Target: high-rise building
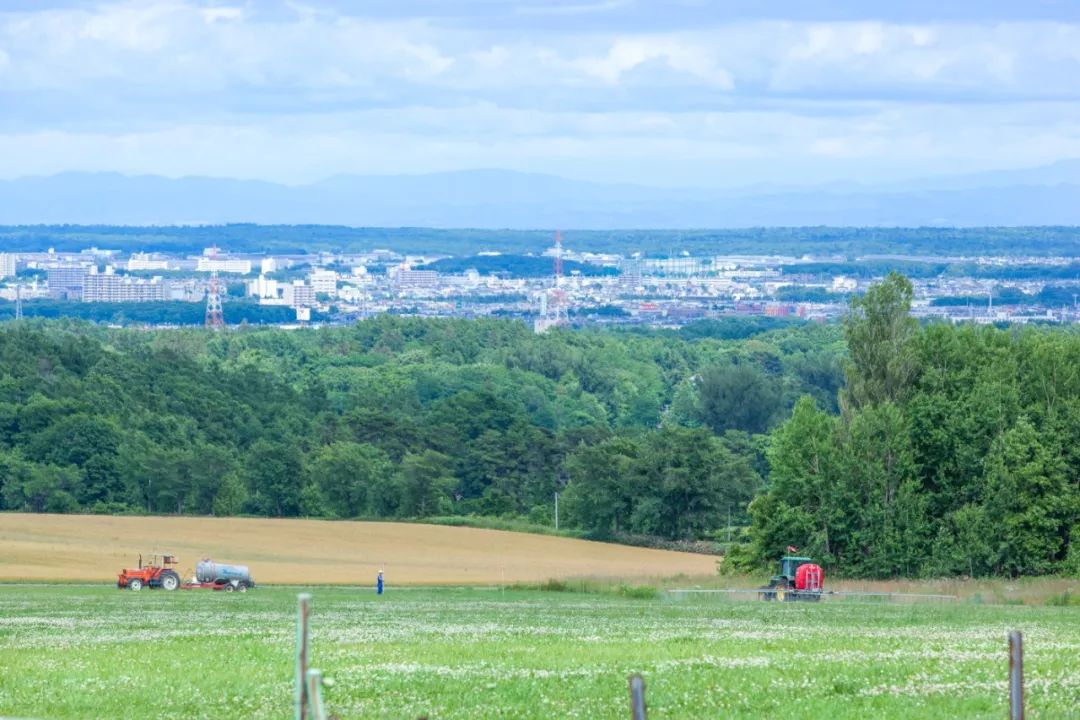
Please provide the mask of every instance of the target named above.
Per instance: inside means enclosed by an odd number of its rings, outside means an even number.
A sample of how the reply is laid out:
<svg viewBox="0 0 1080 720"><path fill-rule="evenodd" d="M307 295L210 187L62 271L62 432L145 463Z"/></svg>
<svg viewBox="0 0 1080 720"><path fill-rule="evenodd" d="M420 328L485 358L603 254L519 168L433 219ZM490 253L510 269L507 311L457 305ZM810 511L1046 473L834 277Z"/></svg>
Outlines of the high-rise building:
<svg viewBox="0 0 1080 720"><path fill-rule="evenodd" d="M75 299L81 298L85 279L89 273L89 266L70 263L69 265L58 265L47 269L47 284L51 296L56 298Z"/></svg>
<svg viewBox="0 0 1080 720"><path fill-rule="evenodd" d="M297 280L292 282L292 301L291 303L293 307L308 307L314 305L316 301L316 297L315 290L312 286L304 284L303 281Z"/></svg>
<svg viewBox="0 0 1080 720"><path fill-rule="evenodd" d="M394 270L391 277L398 287L403 289L408 288L431 288L438 286L438 272L431 270L416 270L405 268Z"/></svg>
<svg viewBox="0 0 1080 720"><path fill-rule="evenodd" d="M16 272L17 256L9 253L0 253L0 278L15 276Z"/></svg>
<svg viewBox="0 0 1080 720"><path fill-rule="evenodd" d="M85 279L82 294L83 302L139 302L162 301L167 299L167 287L160 276L149 280L111 274L89 274Z"/></svg>
<svg viewBox="0 0 1080 720"><path fill-rule="evenodd" d="M336 295L337 287L337 273L331 270L319 269L312 271L309 275L309 281L316 294L323 294L332 296Z"/></svg>

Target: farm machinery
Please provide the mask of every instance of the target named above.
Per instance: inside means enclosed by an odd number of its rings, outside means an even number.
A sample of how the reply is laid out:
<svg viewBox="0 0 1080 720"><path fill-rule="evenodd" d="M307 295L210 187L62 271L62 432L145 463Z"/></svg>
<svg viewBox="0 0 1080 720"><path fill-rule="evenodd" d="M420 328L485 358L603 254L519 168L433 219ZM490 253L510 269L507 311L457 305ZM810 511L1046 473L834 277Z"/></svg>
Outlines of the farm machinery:
<svg viewBox="0 0 1080 720"><path fill-rule="evenodd" d="M247 566L218 563L208 558L199 561L190 580L182 583L179 574L171 567L180 563L176 555L164 554L152 554L147 556L146 563L140 553L138 568L122 570L119 574L117 587L138 591L144 588L159 588L169 591L180 589L208 589L229 592L245 592L256 585Z"/></svg>
<svg viewBox="0 0 1080 720"><path fill-rule="evenodd" d="M824 574L821 567L813 562L811 558L798 556L784 556L780 562L780 573L772 577L769 584L760 588L759 597L767 601L784 601L793 602L798 601L819 602L824 592L823 587Z"/></svg>
<svg viewBox="0 0 1080 720"><path fill-rule="evenodd" d="M178 564L178 558L173 555L158 555L154 554L147 556L146 563L140 553L137 569L123 569L119 574L117 585L121 588L126 588L139 592L143 587L154 588L159 588L169 591L175 590L181 585L180 576L171 566Z"/></svg>

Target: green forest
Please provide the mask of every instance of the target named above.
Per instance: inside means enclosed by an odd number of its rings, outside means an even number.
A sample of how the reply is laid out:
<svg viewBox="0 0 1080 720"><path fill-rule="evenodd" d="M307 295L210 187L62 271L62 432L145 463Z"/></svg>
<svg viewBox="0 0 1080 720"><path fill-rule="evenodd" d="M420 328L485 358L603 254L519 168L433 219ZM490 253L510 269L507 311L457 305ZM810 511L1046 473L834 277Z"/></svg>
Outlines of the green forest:
<svg viewBox="0 0 1080 720"><path fill-rule="evenodd" d="M365 228L323 225L274 225L232 224L197 226L146 226L64 225L0 226L0 244L7 252L43 252L51 247L62 253L93 247L116 249L123 253L153 251L196 255L211 244L236 253L306 254L319 252L356 253L385 247L402 253L470 255L486 251L537 255L553 245L554 230L503 230L407 228ZM942 256L946 255L1074 256L1080 240L1080 228L1063 226L962 228L827 227L823 226L685 230L563 230L563 243L570 250L612 253L628 256L637 251L655 258L685 252L696 255L780 254L798 257L804 254L850 258L866 255ZM902 271L910 260L869 262ZM911 274L919 273L924 263L911 262ZM1061 277L1076 279L1075 267Z"/></svg>
<svg viewBox="0 0 1080 720"><path fill-rule="evenodd" d="M1066 329L918 325L908 314L912 287L904 277L894 275L853 302L845 323L703 322L678 330L560 330L537 336L521 321L375 317L348 327L288 330L273 328L125 330L72 320L27 319L0 324L0 508L10 511L237 515L409 519L470 515L551 525L554 493L560 493L560 524L599 539L725 540L729 523L739 526L723 566L734 569L759 568L795 545L847 576L1010 575L1080 572L1080 333Z"/></svg>

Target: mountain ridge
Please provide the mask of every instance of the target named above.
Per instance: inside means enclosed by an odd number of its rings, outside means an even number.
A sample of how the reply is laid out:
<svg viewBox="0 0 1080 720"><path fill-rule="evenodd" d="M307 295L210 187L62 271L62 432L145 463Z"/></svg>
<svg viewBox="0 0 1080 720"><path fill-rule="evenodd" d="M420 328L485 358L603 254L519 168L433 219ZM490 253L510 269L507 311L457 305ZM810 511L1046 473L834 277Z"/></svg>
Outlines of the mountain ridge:
<svg viewBox="0 0 1080 720"><path fill-rule="evenodd" d="M660 187L570 179L548 174L482 169L408 175L337 175L303 185L287 185L263 180L192 176L127 175L115 172L68 172L0 181L0 225L59 224L176 225L237 223L280 224L333 224L353 226L422 227L633 229L839 225L882 227L1080 225L1080 160L1069 160L1038 168L966 174L874 186L749 186L740 188Z"/></svg>

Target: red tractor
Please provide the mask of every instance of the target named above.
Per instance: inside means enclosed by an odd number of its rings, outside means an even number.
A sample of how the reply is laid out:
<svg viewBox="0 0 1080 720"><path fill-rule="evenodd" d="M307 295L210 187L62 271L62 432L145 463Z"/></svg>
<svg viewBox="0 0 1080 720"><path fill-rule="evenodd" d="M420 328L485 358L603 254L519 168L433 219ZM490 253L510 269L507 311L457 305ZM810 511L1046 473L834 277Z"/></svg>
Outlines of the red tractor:
<svg viewBox="0 0 1080 720"><path fill-rule="evenodd" d="M179 573L167 566L174 566L179 562L177 557L173 555L149 555L145 564L140 553L139 558L139 564L137 569L125 569L120 572L118 579L118 588L127 588L134 591L140 591L143 587L160 588L169 591L177 590L181 584Z"/></svg>
<svg viewBox="0 0 1080 720"><path fill-rule="evenodd" d="M773 577L768 584L759 589L760 599L768 601L796 601L819 602L824 591L823 585L824 577L823 570L808 557L786 556L781 559L780 574ZM794 547L788 549L794 552Z"/></svg>

